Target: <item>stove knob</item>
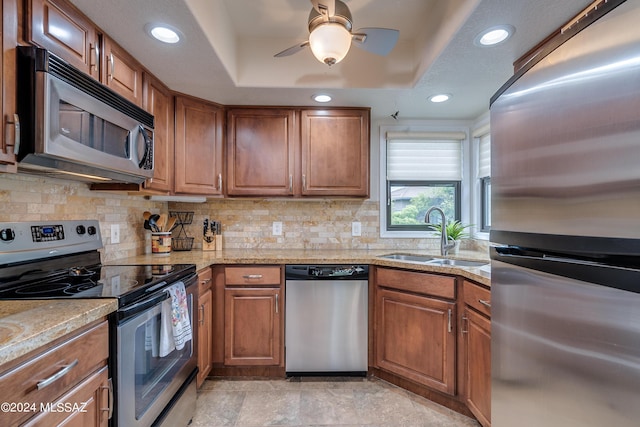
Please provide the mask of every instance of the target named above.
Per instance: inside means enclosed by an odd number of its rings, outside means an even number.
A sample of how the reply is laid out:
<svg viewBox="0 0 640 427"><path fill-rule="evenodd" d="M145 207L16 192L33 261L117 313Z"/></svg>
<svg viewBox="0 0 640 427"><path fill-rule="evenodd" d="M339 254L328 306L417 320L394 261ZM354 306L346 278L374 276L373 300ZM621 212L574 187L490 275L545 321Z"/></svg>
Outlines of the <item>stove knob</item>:
<svg viewBox="0 0 640 427"><path fill-rule="evenodd" d="M95 235L97 231L95 226L89 226L87 229L88 234L91 235Z"/></svg>
<svg viewBox="0 0 640 427"><path fill-rule="evenodd" d="M76 227L76 231L78 235L84 235L86 231L86 227L83 225L79 225Z"/></svg>
<svg viewBox="0 0 640 427"><path fill-rule="evenodd" d="M15 238L15 233L12 229L9 228L0 230L0 240L7 242L13 241Z"/></svg>

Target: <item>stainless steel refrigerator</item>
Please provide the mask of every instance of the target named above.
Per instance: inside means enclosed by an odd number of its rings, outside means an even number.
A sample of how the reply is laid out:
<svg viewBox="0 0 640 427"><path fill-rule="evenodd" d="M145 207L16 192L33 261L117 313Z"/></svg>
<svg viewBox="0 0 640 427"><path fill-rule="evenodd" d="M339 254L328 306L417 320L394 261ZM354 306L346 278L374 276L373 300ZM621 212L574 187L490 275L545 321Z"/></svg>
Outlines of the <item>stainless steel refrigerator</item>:
<svg viewBox="0 0 640 427"><path fill-rule="evenodd" d="M610 1L557 39L557 48L550 47L504 86L491 100L492 176L492 427L569 427L640 426L640 0Z"/></svg>

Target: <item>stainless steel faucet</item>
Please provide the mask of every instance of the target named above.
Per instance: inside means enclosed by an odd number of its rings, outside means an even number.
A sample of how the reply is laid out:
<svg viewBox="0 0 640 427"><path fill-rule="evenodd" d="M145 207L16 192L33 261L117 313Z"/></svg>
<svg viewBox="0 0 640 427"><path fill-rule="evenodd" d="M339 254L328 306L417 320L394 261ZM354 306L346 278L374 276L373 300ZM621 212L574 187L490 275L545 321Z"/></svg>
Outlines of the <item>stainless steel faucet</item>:
<svg viewBox="0 0 640 427"><path fill-rule="evenodd" d="M455 242L449 243L447 234L446 229L446 218L443 210L437 207L432 207L425 213L425 223L430 223L429 218L432 211L436 211L440 214L441 218L441 231L440 248L440 252L442 256L447 256L449 250L455 246Z"/></svg>

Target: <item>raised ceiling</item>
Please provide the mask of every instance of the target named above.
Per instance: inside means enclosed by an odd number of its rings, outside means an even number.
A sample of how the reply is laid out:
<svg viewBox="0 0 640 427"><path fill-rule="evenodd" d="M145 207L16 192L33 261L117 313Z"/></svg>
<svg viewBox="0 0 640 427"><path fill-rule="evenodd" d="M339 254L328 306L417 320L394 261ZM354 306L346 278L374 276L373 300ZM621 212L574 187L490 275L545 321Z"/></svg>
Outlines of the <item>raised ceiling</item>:
<svg viewBox="0 0 640 427"><path fill-rule="evenodd" d="M308 49L285 58L274 58L274 54L308 37L307 19L312 6L308 0L114 0L98 2L94 0L70 0L116 41L173 90L228 105L315 105L310 96L321 91L333 95L332 106L371 106L374 119L385 118L399 110L398 119L458 119L473 120L488 110L490 97L512 74L512 62L590 4L591 0L434 0L344 0L353 14L354 28L378 26L400 30L399 42L388 56L382 57L353 48L342 62L331 67L317 61ZM516 28L515 35L504 44L487 48L476 47L473 43L475 36L486 28L500 24L510 24ZM182 31L183 40L175 45L160 44L145 33L144 26L149 23L166 23ZM427 100L430 95L443 92L453 94L451 101L433 105Z"/></svg>

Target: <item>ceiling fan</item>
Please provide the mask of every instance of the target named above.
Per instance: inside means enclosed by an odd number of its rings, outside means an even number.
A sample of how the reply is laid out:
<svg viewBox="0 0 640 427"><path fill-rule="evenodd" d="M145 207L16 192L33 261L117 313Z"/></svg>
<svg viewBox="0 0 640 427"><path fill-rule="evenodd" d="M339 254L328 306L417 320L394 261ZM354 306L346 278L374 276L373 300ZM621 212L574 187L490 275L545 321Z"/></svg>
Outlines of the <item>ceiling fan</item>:
<svg viewBox="0 0 640 427"><path fill-rule="evenodd" d="M330 66L340 62L347 54L352 43L357 47L366 51L383 56L387 55L393 48L397 42L399 34L399 30L383 28L362 28L352 33L353 20L349 9L343 1L337 0L310 0L313 6L308 19L309 39L277 53L274 57L282 57L289 56L298 52L309 46L316 58Z"/></svg>

